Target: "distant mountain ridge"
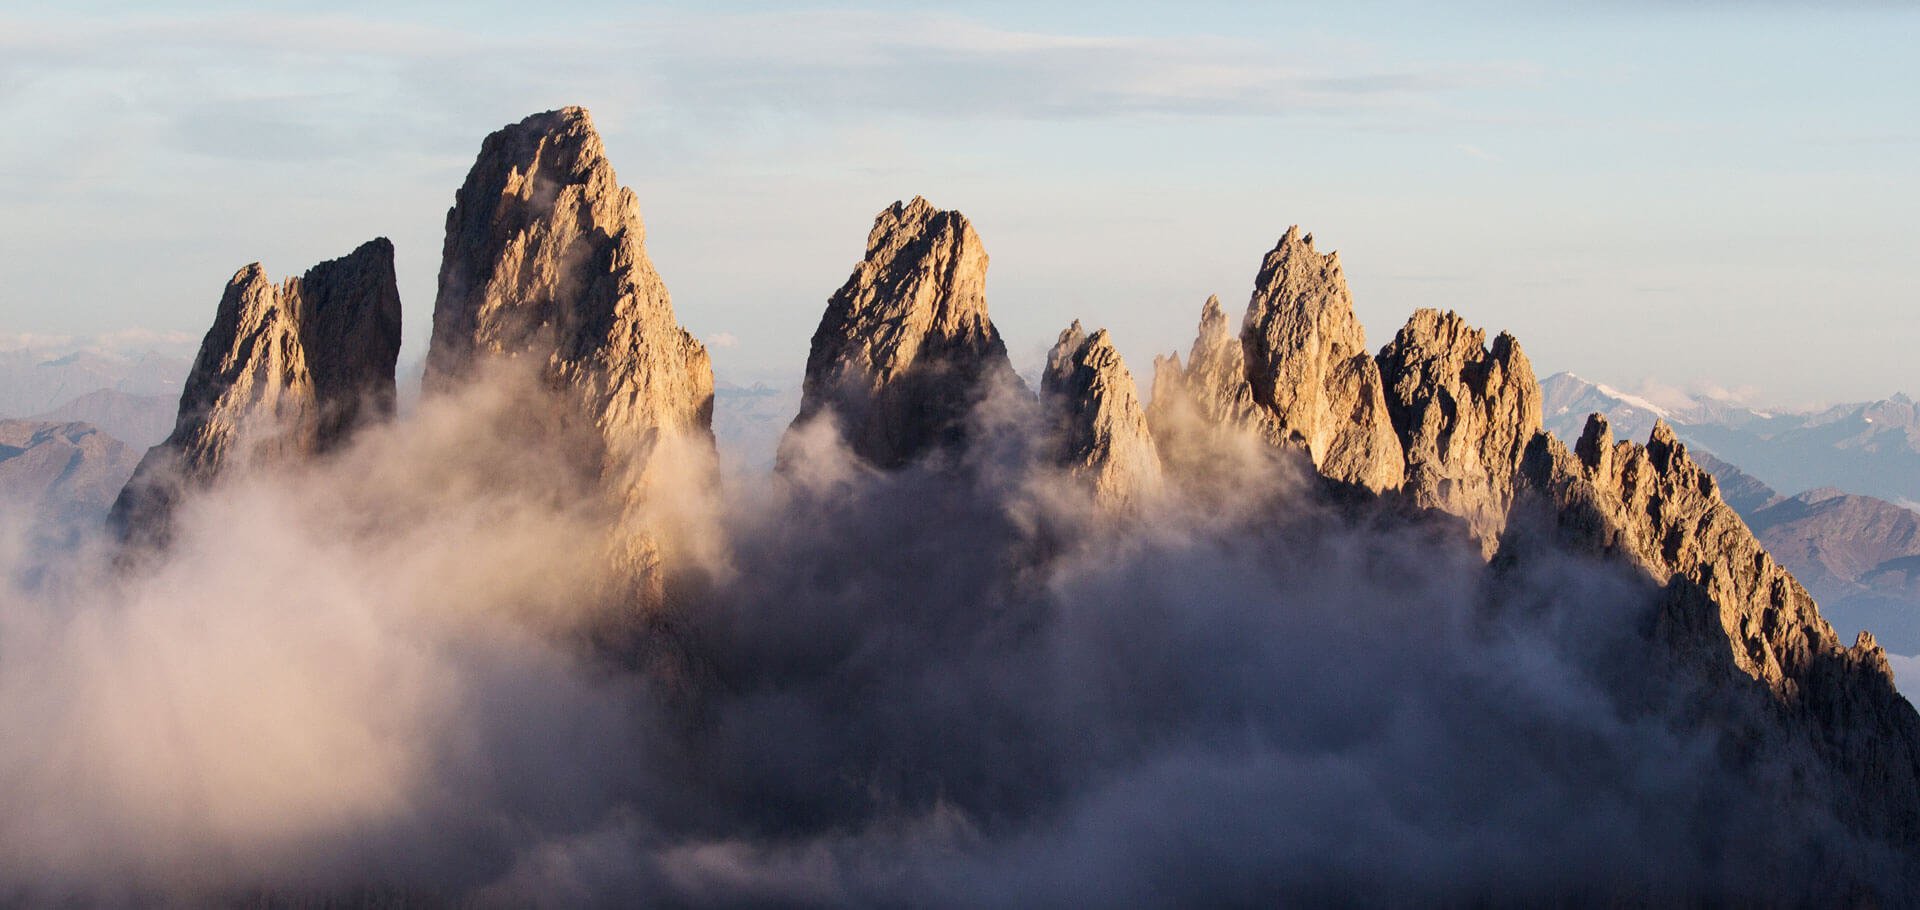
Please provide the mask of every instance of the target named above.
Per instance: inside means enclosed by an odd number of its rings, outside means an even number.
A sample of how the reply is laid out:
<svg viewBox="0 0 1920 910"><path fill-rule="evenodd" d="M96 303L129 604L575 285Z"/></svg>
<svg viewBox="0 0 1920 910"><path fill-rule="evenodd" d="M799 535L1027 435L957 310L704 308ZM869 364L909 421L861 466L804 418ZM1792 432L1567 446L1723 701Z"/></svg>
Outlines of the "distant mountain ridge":
<svg viewBox="0 0 1920 910"><path fill-rule="evenodd" d="M22 521L33 538L58 542L100 521L136 466L142 452L86 423L9 420L0 420L0 501L8 505L11 519Z"/></svg>
<svg viewBox="0 0 1920 910"><path fill-rule="evenodd" d="M1903 392L1875 401L1847 403L1809 411L1763 410L1712 398L1698 398L1677 406L1664 405L1564 371L1542 379L1546 428L1563 439L1577 438L1588 413L1605 413L1630 436L1648 432L1656 420L1666 420L1680 439L1709 452L1777 490L1798 491L1830 487L1895 502L1920 502L1920 405Z"/></svg>
<svg viewBox="0 0 1920 910"><path fill-rule="evenodd" d="M36 421L88 423L129 445L143 448L158 444L171 432L179 394L135 394L108 388L102 388L82 395L28 418Z"/></svg>
<svg viewBox="0 0 1920 910"><path fill-rule="evenodd" d="M0 417L19 418L56 409L77 398L104 389L135 395L178 395L190 365L189 359L152 351L123 354L91 350L56 353L32 350L0 350Z"/></svg>

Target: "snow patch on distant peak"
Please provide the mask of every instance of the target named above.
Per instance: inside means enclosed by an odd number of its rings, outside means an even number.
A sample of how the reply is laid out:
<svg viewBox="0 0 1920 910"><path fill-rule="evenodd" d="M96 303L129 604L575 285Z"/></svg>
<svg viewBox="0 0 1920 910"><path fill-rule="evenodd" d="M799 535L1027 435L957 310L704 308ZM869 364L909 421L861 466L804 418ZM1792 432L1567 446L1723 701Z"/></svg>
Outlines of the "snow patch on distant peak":
<svg viewBox="0 0 1920 910"><path fill-rule="evenodd" d="M1660 418L1670 420L1674 418L1672 411L1643 397L1619 390L1605 384L1595 383L1594 388L1602 394L1620 401L1632 407L1643 410Z"/></svg>

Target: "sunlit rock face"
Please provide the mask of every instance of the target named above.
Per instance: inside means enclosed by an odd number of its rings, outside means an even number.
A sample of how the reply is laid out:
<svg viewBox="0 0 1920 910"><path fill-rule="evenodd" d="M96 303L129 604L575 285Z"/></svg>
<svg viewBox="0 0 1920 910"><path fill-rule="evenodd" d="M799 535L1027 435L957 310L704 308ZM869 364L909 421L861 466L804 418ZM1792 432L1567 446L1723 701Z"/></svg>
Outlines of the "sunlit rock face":
<svg viewBox="0 0 1920 910"><path fill-rule="evenodd" d="M810 347L797 426L830 412L849 447L869 464L895 469L931 452L957 450L966 443L969 414L994 382L1016 382L1002 339L988 317L985 284L988 257L973 226L959 212L939 210L922 197L893 205L877 215L863 257L845 283L829 300Z"/></svg>
<svg viewBox="0 0 1920 910"><path fill-rule="evenodd" d="M570 107L527 117L488 136L449 213L425 380L429 392L451 389L489 362L524 361L566 405L562 416L595 451L583 455L585 471L596 472L622 510L629 532L621 546L652 588L658 589L659 543L642 518L650 491L677 460L669 452L711 459L713 378L708 352L675 318L667 289L644 250L645 232L634 193L620 185L586 109Z"/></svg>
<svg viewBox="0 0 1920 910"><path fill-rule="evenodd" d="M1077 320L1060 335L1049 355L1040 397L1059 434L1057 457L1070 471L1091 485L1099 501L1115 504L1129 502L1158 489L1163 481L1160 459L1132 377L1104 328L1088 336Z"/></svg>
<svg viewBox="0 0 1920 910"><path fill-rule="evenodd" d="M1377 358L1386 389L1386 404L1406 457L1405 492L1420 506L1442 510L1465 518L1487 556L1495 550L1511 501L1515 474L1528 443L1542 429L1541 394L1531 365L1513 337L1502 332L1488 348L1483 331L1472 327L1455 313L1424 309L1416 312Z"/></svg>
<svg viewBox="0 0 1920 910"><path fill-rule="evenodd" d="M1352 299L1336 253L1321 254L1314 249L1312 236L1292 227L1265 258L1242 324L1241 337L1253 401L1270 414L1278 431L1305 445L1318 469L1328 477L1380 491L1399 487L1404 475L1402 452L1388 415L1380 373L1367 348L1364 330L1353 312Z"/></svg>
<svg viewBox="0 0 1920 910"><path fill-rule="evenodd" d="M148 451L112 508L110 523L125 540L164 540L171 510L184 490L204 486L229 466L292 460L320 454L342 443L357 426L391 415L395 399L395 367L401 336L401 311L390 242L382 238L365 243L348 256L316 265L301 276L274 283L260 263L251 264L230 278L184 387L174 430L166 441Z"/></svg>

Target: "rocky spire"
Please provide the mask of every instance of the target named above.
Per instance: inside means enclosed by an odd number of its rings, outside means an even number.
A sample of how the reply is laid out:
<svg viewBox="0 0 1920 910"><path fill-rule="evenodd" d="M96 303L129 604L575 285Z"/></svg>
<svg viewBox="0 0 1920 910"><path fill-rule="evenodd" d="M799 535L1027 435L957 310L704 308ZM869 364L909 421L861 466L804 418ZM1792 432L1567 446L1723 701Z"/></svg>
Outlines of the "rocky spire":
<svg viewBox="0 0 1920 910"><path fill-rule="evenodd" d="M950 449L965 441L967 416L993 381L1016 381L1001 338L988 317L984 286L988 258L977 234L961 213L939 210L917 196L910 203L895 203L877 215L863 258L842 287L830 299L811 343L796 426L831 411L851 449L872 464L893 469L935 449Z"/></svg>
<svg viewBox="0 0 1920 910"><path fill-rule="evenodd" d="M649 495L669 466L688 466L696 483L711 472L713 377L708 352L675 318L668 292L644 249L645 232L634 193L620 185L586 109L569 107L527 117L488 136L448 215L426 378L428 392L448 390L485 362L529 361L560 406L554 415L573 442L564 443L620 510L613 549L641 610L664 602L661 538L648 515Z"/></svg>
<svg viewBox="0 0 1920 910"><path fill-rule="evenodd" d="M708 352L675 319L670 297L644 249L645 232L634 193L620 185L586 109L569 107L527 117L488 136L448 215L426 378L429 390L446 389L486 359L527 358L542 366L545 379L555 388L572 395L605 444L604 469L625 494L637 498L645 484L653 448L665 438L685 439L710 448L713 381Z"/></svg>
<svg viewBox="0 0 1920 910"><path fill-rule="evenodd" d="M1336 253L1323 255L1314 250L1311 235L1303 235L1297 226L1290 228L1264 260L1240 333L1254 402L1268 411L1281 432L1304 445L1324 475L1379 491L1399 487L1403 477L1403 458L1387 412L1378 368L1368 351Z"/></svg>
<svg viewBox="0 0 1920 910"><path fill-rule="evenodd" d="M1123 503L1158 488L1162 480L1159 456L1138 398L1133 378L1104 328L1088 337L1077 320L1057 338L1042 379L1042 401L1057 423L1060 438L1059 461L1091 484L1099 501Z"/></svg>
<svg viewBox="0 0 1920 910"><path fill-rule="evenodd" d="M1210 473L1223 443L1236 434L1249 433L1269 444L1280 445L1286 440L1268 412L1254 402L1247 375L1242 343L1232 331L1217 296L1209 296L1202 309L1196 335L1184 368L1177 354L1156 359L1147 419L1164 464L1176 477Z"/></svg>
<svg viewBox="0 0 1920 910"><path fill-rule="evenodd" d="M164 541L171 512L184 489L209 484L218 473L238 464L295 459L319 454L341 443L359 425L391 415L395 398L395 365L401 338L401 313L390 241L382 237L363 244L350 255L316 265L300 277L275 284L259 262L240 270L229 281L184 387L175 427L168 439L148 452L113 506L109 521L124 540Z"/></svg>
<svg viewBox="0 0 1920 910"><path fill-rule="evenodd" d="M1195 340L1190 350L1184 377L1198 413L1206 419L1218 423L1250 427L1271 438L1278 439L1278 430L1269 413L1254 402L1242 342L1230 330L1227 317L1216 296L1209 296L1203 307Z"/></svg>
<svg viewBox="0 0 1920 910"><path fill-rule="evenodd" d="M1443 510L1466 519L1488 556L1494 552L1511 503L1515 474L1529 441L1542 429L1541 394L1531 365L1512 336L1503 333L1487 348L1483 332L1470 326L1455 313L1426 309L1418 310L1377 358L1386 389L1386 405L1406 457L1405 490L1419 506Z"/></svg>
<svg viewBox="0 0 1920 910"><path fill-rule="evenodd" d="M1559 544L1576 550L1626 559L1665 588L1655 638L1675 650L1678 663L1708 672L1709 691L1726 698L1743 691L1739 680L1767 695L1799 758L1834 773L1839 790L1835 811L1854 827L1910 845L1920 844L1920 716L1897 691L1884 652L1867 632L1845 647L1803 587L1769 555L1733 509L1722 501L1713 477L1692 460L1665 422L1656 425L1646 446L1614 441L1606 418L1594 414L1573 452L1547 433L1535 434L1523 459L1518 510L1543 505ZM1524 552L1542 537L1532 528L1510 532L1503 546ZM1526 519L1517 511L1513 520L1517 530Z"/></svg>

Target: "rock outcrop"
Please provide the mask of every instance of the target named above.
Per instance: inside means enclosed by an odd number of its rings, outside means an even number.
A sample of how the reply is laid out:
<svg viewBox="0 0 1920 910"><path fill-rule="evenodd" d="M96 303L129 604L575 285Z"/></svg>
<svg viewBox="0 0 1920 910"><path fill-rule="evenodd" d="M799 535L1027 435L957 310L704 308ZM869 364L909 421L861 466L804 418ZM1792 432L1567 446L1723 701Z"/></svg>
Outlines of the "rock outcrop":
<svg viewBox="0 0 1920 910"><path fill-rule="evenodd" d="M390 242L381 237L362 245L348 256L316 265L302 276L275 284L259 262L242 269L230 280L186 382L172 435L147 453L113 507L110 521L123 539L164 540L173 505L184 490L205 485L232 465L305 458L339 445L359 425L391 415L395 398L395 366L401 339L401 311Z"/></svg>
<svg viewBox="0 0 1920 910"><path fill-rule="evenodd" d="M1724 696L1736 691L1742 677L1769 698L1777 721L1762 734L1789 743L1790 755L1813 756L1810 766L1836 778L1835 810L1851 827L1912 847L1920 844L1920 716L1896 691L1884 652L1866 632L1844 647L1805 589L1768 554L1734 510L1721 500L1713 477L1693 461L1664 422L1656 425L1646 446L1614 441L1606 419L1595 414L1572 452L1550 434L1536 434L1522 463L1523 498L1540 496L1551 515L1560 545L1573 550L1628 560L1665 588L1655 637L1674 650L1681 665L1725 668L1730 681L1708 689Z"/></svg>
<svg viewBox="0 0 1920 910"><path fill-rule="evenodd" d="M662 600L659 541L642 514L667 464L691 466L696 477L711 469L714 381L708 352L676 319L667 290L644 249L645 232L634 193L620 185L586 109L570 107L527 117L488 136L448 215L425 383L430 394L452 389L485 364L525 363L559 404L556 419L571 430L564 445L579 445L580 469L611 498L624 530L614 544L650 604Z"/></svg>
<svg viewBox="0 0 1920 910"><path fill-rule="evenodd" d="M841 288L831 297L810 345L797 427L830 411L852 451L881 468L898 468L930 452L955 450L966 441L968 416L994 382L1017 382L1000 335L988 317L984 288L988 257L972 225L959 212L938 210L922 197L880 211L869 234L864 257Z"/></svg>
<svg viewBox="0 0 1920 910"><path fill-rule="evenodd" d="M1203 305L1195 339L1183 369L1177 356L1156 359L1152 407L1171 418L1170 408L1178 402L1191 408L1194 415L1210 424L1245 428L1277 442L1281 436L1269 413L1254 402L1241 340L1233 333L1217 296L1210 296Z"/></svg>
<svg viewBox="0 0 1920 910"><path fill-rule="evenodd" d="M1077 320L1059 336L1050 354L1042 382L1041 401L1053 418L1059 438L1057 460L1091 485L1099 501L1116 504L1128 502L1159 488L1162 478L1160 459L1132 377L1104 328L1088 336Z"/></svg>
<svg viewBox="0 0 1920 910"><path fill-rule="evenodd" d="M1264 260L1240 333L1254 402L1269 412L1280 432L1307 447L1318 470L1327 477L1382 491L1399 487L1404 475L1400 445L1388 415L1380 372L1366 345L1364 331L1353 312L1351 296L1336 253L1321 254L1314 250L1311 234L1302 234L1297 226L1290 228Z"/></svg>
<svg viewBox="0 0 1920 910"><path fill-rule="evenodd" d="M1377 358L1386 389L1386 406L1406 459L1404 490L1418 506L1443 510L1465 519L1487 555L1494 553L1511 504L1515 475L1527 446L1542 427L1540 390L1531 365L1512 336L1502 332L1488 349L1483 332L1470 326L1455 313L1419 309Z"/></svg>
<svg viewBox="0 0 1920 910"><path fill-rule="evenodd" d="M1351 297L1336 255L1315 252L1311 237L1292 227L1265 258L1236 339L1216 296L1210 297L1203 308L1197 336L1184 369L1176 358L1158 358L1149 421L1173 461L1189 461L1181 449L1193 447L1197 425L1250 432L1276 445L1296 447L1306 452L1321 475L1378 492L1399 488L1404 478L1404 459L1388 413L1380 370L1366 348L1364 332L1353 312Z"/></svg>
<svg viewBox="0 0 1920 910"><path fill-rule="evenodd" d="M586 109L570 107L527 117L488 136L448 215L426 378L429 389L444 389L464 378L481 360L531 358L554 387L571 393L606 442L605 465L613 471L637 470L625 480L642 484L651 449L664 435L711 443L712 371L706 348L676 322L667 290L644 250L645 231L634 194L619 183Z"/></svg>

